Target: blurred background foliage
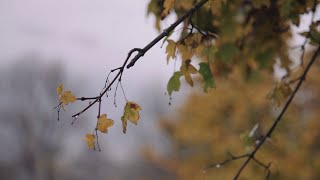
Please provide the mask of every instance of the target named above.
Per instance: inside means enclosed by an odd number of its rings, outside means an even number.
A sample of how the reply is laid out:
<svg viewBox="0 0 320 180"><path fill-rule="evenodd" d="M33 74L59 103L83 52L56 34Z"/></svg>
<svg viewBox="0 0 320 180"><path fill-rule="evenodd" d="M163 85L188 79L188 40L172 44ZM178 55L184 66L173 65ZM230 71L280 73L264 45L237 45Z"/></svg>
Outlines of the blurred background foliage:
<svg viewBox="0 0 320 180"><path fill-rule="evenodd" d="M229 158L228 153L235 155L242 155L252 150L256 143L268 130L295 86L294 79L300 76L312 53L314 46L307 45L307 52L305 56L301 57L303 41L296 41L294 37L299 33L303 36L307 35L296 29L303 27L312 29L315 23L311 24L311 16L317 18L319 14L315 11L319 1L307 0L297 1L285 0L237 1L229 0L211 0L199 11L194 14L191 19L186 20L180 30L175 32L177 36L171 38L177 46L184 45L194 54L185 59L185 52L178 48L176 53L182 57L174 60L184 64L185 60L191 58L191 64L202 62L208 63L216 84L216 88L207 94L198 91L191 93L173 116L164 116L159 124L171 142L171 152L165 156L158 156L155 148L146 148L145 155L150 161L177 175L178 179L232 179L243 162L242 160L235 161L222 167L214 165ZM272 136L257 154L257 158L266 164L271 162L271 179L319 179L320 157L317 139L320 135L318 130L319 126L319 90L319 61L309 73L307 80L291 105L283 120L278 126ZM156 17L155 27L161 31L161 14L165 0L150 0L148 12ZM264 179L266 174L264 169L251 162L249 166L242 174L241 179ZM169 15L181 16L198 1L192 1L176 0ZM300 26L303 15L308 15L309 19ZM192 76L199 81L203 81L200 77ZM209 164L214 168L206 169Z"/></svg>

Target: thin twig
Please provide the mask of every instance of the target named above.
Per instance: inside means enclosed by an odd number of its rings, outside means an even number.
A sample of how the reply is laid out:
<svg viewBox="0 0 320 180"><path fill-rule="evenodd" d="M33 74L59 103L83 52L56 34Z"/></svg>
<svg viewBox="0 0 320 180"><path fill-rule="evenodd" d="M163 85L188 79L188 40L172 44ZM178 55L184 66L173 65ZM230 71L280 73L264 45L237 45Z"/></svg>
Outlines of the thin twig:
<svg viewBox="0 0 320 180"><path fill-rule="evenodd" d="M205 168L206 169L212 168L214 167L219 168L233 161L241 159L249 156L249 154L239 155L241 156L236 156L232 155L229 151L228 154L230 158L225 160L226 161L223 161L219 163L210 165Z"/></svg>

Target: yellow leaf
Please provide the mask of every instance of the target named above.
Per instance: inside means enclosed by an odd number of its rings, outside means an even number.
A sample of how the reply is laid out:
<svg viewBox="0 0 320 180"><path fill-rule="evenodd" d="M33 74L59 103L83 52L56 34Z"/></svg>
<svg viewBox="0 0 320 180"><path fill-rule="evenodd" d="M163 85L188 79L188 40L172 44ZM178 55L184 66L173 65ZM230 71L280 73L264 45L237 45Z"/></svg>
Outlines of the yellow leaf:
<svg viewBox="0 0 320 180"><path fill-rule="evenodd" d="M190 59L191 59L191 58L193 55L192 50L188 48L189 47L183 44L179 44L178 47L179 52L181 55L183 61Z"/></svg>
<svg viewBox="0 0 320 180"><path fill-rule="evenodd" d="M123 117L125 116L122 116L121 119L122 121L123 133L126 133L127 121L128 120Z"/></svg>
<svg viewBox="0 0 320 180"><path fill-rule="evenodd" d="M167 63L168 63L170 58L174 58L176 57L175 52L176 54L176 43L172 40L168 39L170 40L167 40L168 44L166 48L167 58Z"/></svg>
<svg viewBox="0 0 320 180"><path fill-rule="evenodd" d="M94 149L95 145L94 147L95 135L93 134L86 134L86 136L84 140L87 141L87 145L89 149Z"/></svg>
<svg viewBox="0 0 320 180"><path fill-rule="evenodd" d="M137 125L137 123L139 119L139 110L142 110L140 106L134 102L127 102L124 108L124 112L122 117L121 117L123 128L123 132L126 133L127 120L128 120L134 124Z"/></svg>
<svg viewBox="0 0 320 180"><path fill-rule="evenodd" d="M190 86L193 86L193 82L191 76L191 74L195 74L199 72L197 70L191 63L190 65L191 61L189 58L188 60L184 61L181 66L180 71L185 77L185 78L187 82Z"/></svg>
<svg viewBox="0 0 320 180"><path fill-rule="evenodd" d="M61 85L57 87L56 91L58 95L61 95L64 87L64 84L59 84Z"/></svg>
<svg viewBox="0 0 320 180"><path fill-rule="evenodd" d="M174 5L175 0L165 0L164 3L163 8L164 6L164 9L161 14L161 20L165 19L166 17L167 16Z"/></svg>
<svg viewBox="0 0 320 180"><path fill-rule="evenodd" d="M113 126L114 122L113 120L109 119L107 119L107 115L106 114L102 114L104 115L101 115L98 119L97 127L99 131L103 133L107 133L108 131L108 129L106 128Z"/></svg>
<svg viewBox="0 0 320 180"><path fill-rule="evenodd" d="M61 102L66 105L68 105L68 103L72 103L72 102L76 101L76 97L73 95L71 91L67 91L63 92L60 98L60 102Z"/></svg>

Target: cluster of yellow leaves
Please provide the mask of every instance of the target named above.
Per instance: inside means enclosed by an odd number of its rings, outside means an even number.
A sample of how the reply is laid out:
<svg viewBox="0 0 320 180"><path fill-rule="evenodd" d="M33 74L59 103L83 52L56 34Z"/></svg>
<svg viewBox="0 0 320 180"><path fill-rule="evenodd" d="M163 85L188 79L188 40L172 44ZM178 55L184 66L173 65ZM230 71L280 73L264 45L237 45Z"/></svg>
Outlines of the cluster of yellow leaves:
<svg viewBox="0 0 320 180"><path fill-rule="evenodd" d="M166 39L167 43L166 51L167 55L167 64L170 58L176 58L176 53L179 52L182 60L180 71L175 72L169 80L167 86L167 90L170 97L173 91L179 91L180 87L180 77L184 76L188 84L192 87L194 84L190 74L195 74L200 73L203 77L204 91L208 93L208 88L214 88L215 86L213 75L209 67L209 63L200 63L200 68L198 71L191 63L191 59L194 55L198 57L211 63L214 59L216 55L217 49L212 45L212 41L213 35L203 35L199 33L194 33L192 34L188 34L183 40L176 42L170 39Z"/></svg>
<svg viewBox="0 0 320 180"><path fill-rule="evenodd" d="M126 133L127 129L127 120L128 120L134 124L137 125L138 121L140 117L139 114L139 110L142 110L140 106L134 102L129 102L131 101L127 102L124 108L123 116L121 117L123 129L123 133Z"/></svg>
<svg viewBox="0 0 320 180"><path fill-rule="evenodd" d="M98 117L96 130L98 130L103 133L108 133L108 128L114 125L114 121L110 119L108 119L106 114L104 114L99 117ZM94 142L95 144L95 139L96 139L94 134L86 134L86 137L84 139L87 143L88 148L90 149L94 149L95 147Z"/></svg>
<svg viewBox="0 0 320 180"><path fill-rule="evenodd" d="M64 105L69 105L67 104L72 103L76 101L77 99L72 93L71 91L63 91L64 89L64 84L62 84L58 86L56 90L59 97L59 102L63 104Z"/></svg>

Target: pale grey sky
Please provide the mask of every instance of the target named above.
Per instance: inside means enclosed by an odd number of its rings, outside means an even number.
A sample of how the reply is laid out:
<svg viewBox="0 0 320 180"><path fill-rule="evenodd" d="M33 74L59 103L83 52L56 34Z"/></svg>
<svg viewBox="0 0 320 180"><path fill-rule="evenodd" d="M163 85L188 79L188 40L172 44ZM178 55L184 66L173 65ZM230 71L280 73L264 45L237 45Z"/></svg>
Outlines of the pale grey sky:
<svg viewBox="0 0 320 180"><path fill-rule="evenodd" d="M114 68L119 67L123 62L129 50L136 47L143 47L159 34L154 27L154 17L146 17L146 11L148 0L119 0L115 1L101 0L33 0L24 1L20 0L0 0L0 19L1 25L0 32L0 64L4 65L13 63L14 59L31 53L44 57L44 61L56 61L62 63L69 78L65 82L65 87L69 88L67 82L77 78L81 78L85 90L77 89L73 90L77 96L89 96L96 95L100 90L109 71ZM132 68L125 72L123 84L125 88L128 99L137 102L142 106L141 119L138 126L129 125L127 135L122 134L120 117L123 110L124 101L120 90L118 94L119 108L113 107L113 97L104 105L107 109L106 113L115 120L115 126L101 140L100 144L108 156L118 162L134 158L133 154L139 152L139 148L147 142L161 150L161 146L158 142L160 133L155 123L160 117L161 112L174 112L174 106L168 106L168 96L165 96L167 82L173 71L173 64L167 65L166 61L165 48L160 48L160 43L153 48ZM64 156L76 156L76 150L81 151L87 147L82 137L70 138L70 143L66 144L69 153ZM75 126L74 131L85 133L91 132L95 124L96 113L93 109L87 117L92 117L92 127ZM163 22L163 26L169 26L174 20L174 16ZM69 127L69 122L63 124ZM174 103L178 105L178 100Z"/></svg>
<svg viewBox="0 0 320 180"><path fill-rule="evenodd" d="M114 1L100 0L0 0L0 20L1 24L0 31L0 65L11 64L14 59L26 54L32 53L44 57L44 61L54 61L61 62L70 78L64 82L80 77L85 90L78 89L74 90L78 96L87 96L96 95L100 90L110 69L118 67L122 64L129 50L136 47L143 47L159 34L154 28L154 17L146 17L146 7L149 0L120 0ZM137 102L142 106L141 119L138 126L129 125L127 135L122 134L120 118L122 111L123 100L121 92L118 92L119 108L114 108L112 97L105 106L107 112L115 121L115 126L110 130L108 135L103 136L100 143L106 155L117 162L125 162L129 159L134 159L134 153L138 153L141 146L146 142L151 143L155 148L162 149L158 142L160 133L155 123L164 112L169 113L174 111L174 106L167 106L168 96L164 96L167 82L173 71L173 64L166 65L165 48L161 48L159 43L147 53L142 59L137 62L135 67L125 72L123 84L125 88L128 99ZM65 146L69 153L64 156L76 156L75 150L81 151L86 147L82 137L74 137ZM87 117L92 117L92 127L85 127L75 126L74 130L84 134L91 131L94 126L96 114L94 109ZM171 15L163 24L164 28L168 26L175 20ZM179 105L179 98L183 100L183 96L180 92L175 98L175 105ZM302 21L303 26L308 26L310 17L306 16ZM301 37L296 36L294 42L301 41ZM70 126L67 122L63 126ZM68 88L68 84L64 85Z"/></svg>

